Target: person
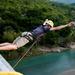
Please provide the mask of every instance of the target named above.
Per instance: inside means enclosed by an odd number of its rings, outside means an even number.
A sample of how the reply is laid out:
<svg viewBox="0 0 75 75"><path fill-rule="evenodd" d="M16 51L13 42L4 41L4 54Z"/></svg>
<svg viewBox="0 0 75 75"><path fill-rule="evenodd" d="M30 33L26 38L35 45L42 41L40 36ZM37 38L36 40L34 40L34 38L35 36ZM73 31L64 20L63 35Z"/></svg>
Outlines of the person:
<svg viewBox="0 0 75 75"><path fill-rule="evenodd" d="M48 32L49 31L60 30L66 27L70 27L74 25L74 24L75 23L71 22L65 25L61 25L56 27L54 27L54 25L53 21L46 19L42 25L41 25L29 32L24 32L18 37L12 42L14 43L7 43L9 42L3 43L1 43L0 46L0 50L15 50L25 45L30 41L34 41L32 40L42 35L43 34Z"/></svg>

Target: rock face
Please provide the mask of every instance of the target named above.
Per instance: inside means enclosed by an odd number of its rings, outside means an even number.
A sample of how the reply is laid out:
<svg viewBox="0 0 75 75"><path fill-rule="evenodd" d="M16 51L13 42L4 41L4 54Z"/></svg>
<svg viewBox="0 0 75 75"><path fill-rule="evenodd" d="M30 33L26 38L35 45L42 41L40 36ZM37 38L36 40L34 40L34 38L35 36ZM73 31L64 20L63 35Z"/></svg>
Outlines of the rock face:
<svg viewBox="0 0 75 75"><path fill-rule="evenodd" d="M75 42L70 42L72 43L68 46L73 49L75 48Z"/></svg>
<svg viewBox="0 0 75 75"><path fill-rule="evenodd" d="M74 49L75 47L75 45L70 45L70 48Z"/></svg>
<svg viewBox="0 0 75 75"><path fill-rule="evenodd" d="M68 48L59 47L55 47L51 48L47 47L39 47L38 50L46 52L60 52L67 49Z"/></svg>
<svg viewBox="0 0 75 75"><path fill-rule="evenodd" d="M72 43L69 43L66 45L62 47L59 46L53 47L52 48L43 46L38 48L39 51L48 52L59 52L71 49L75 49L75 42L70 42Z"/></svg>
<svg viewBox="0 0 75 75"><path fill-rule="evenodd" d="M70 69L72 70L65 71L62 73L58 75L75 75L75 69Z"/></svg>

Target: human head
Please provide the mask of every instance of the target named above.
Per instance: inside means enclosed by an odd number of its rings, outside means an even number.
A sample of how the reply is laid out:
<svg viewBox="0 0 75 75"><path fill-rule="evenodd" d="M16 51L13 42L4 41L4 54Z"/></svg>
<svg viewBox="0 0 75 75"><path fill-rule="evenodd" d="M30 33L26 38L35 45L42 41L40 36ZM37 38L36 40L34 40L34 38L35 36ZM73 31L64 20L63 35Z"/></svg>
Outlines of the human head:
<svg viewBox="0 0 75 75"><path fill-rule="evenodd" d="M44 25L48 25L52 27L53 27L54 24L53 21L46 19L43 24Z"/></svg>

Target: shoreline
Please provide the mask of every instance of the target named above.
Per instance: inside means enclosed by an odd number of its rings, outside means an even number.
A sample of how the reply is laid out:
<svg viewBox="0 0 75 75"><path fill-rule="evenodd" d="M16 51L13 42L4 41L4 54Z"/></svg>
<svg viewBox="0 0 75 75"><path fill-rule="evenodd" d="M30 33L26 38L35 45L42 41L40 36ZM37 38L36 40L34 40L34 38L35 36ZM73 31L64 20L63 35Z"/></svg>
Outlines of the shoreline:
<svg viewBox="0 0 75 75"><path fill-rule="evenodd" d="M60 52L65 51L69 49L75 49L75 42L71 42L69 45L68 43L66 47L57 46L50 48L51 47L42 46L38 48L39 51L46 52Z"/></svg>
<svg viewBox="0 0 75 75"><path fill-rule="evenodd" d="M59 47L55 47L51 48L47 47L39 47L38 50L44 52L59 52L66 51L68 49L70 48Z"/></svg>

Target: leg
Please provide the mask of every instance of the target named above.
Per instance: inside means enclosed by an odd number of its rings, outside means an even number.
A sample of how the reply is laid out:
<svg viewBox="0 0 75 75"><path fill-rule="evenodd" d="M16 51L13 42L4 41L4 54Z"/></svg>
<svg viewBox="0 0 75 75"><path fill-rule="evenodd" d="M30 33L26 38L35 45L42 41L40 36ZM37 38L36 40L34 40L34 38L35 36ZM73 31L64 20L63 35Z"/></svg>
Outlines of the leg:
<svg viewBox="0 0 75 75"><path fill-rule="evenodd" d="M7 42L5 43L1 43L0 46L4 46L9 44L11 44Z"/></svg>
<svg viewBox="0 0 75 75"><path fill-rule="evenodd" d="M0 47L0 50L16 50L17 49L17 45L15 44L10 43L6 45Z"/></svg>
<svg viewBox="0 0 75 75"><path fill-rule="evenodd" d="M0 44L0 50L15 50L19 48L24 46L25 45L30 41L28 40L24 37L18 37L12 42L14 43L4 43Z"/></svg>

